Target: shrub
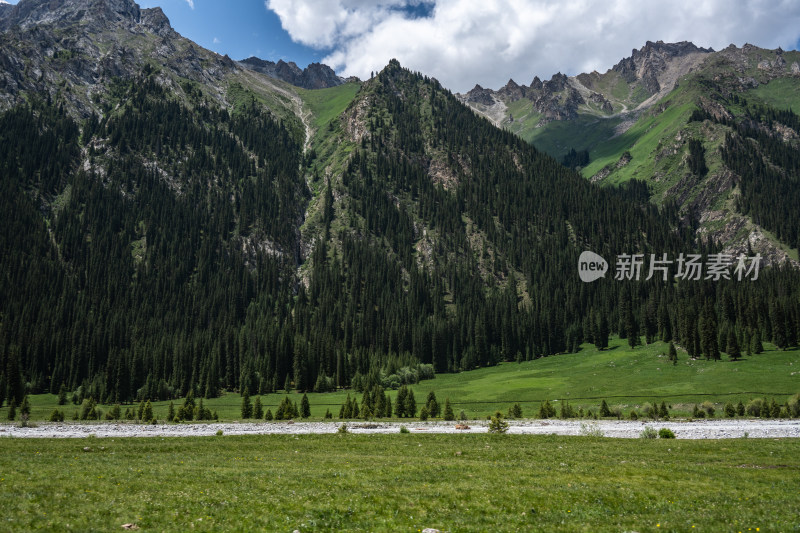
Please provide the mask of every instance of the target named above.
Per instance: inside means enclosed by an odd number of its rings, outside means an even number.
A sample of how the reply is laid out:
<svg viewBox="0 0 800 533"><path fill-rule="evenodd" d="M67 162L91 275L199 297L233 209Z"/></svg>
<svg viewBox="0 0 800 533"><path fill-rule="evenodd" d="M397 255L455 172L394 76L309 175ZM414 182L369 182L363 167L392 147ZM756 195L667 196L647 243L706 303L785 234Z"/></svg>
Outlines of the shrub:
<svg viewBox="0 0 800 533"><path fill-rule="evenodd" d="M793 395L788 401L788 413L792 418L800 417L800 394Z"/></svg>
<svg viewBox="0 0 800 533"><path fill-rule="evenodd" d="M733 405L733 404L729 402L725 404L724 409L725 416L729 418L734 418L736 415L736 409Z"/></svg>
<svg viewBox="0 0 800 533"><path fill-rule="evenodd" d="M410 432L407 427L403 426L401 426L399 432L402 434L406 434L410 433Z"/></svg>
<svg viewBox="0 0 800 533"><path fill-rule="evenodd" d="M512 407L509 408L508 417L517 419L522 418L522 409L520 404L519 403L515 403Z"/></svg>
<svg viewBox="0 0 800 533"><path fill-rule="evenodd" d="M659 438L666 439L674 439L675 435L673 431L668 428L661 428L658 432L658 434Z"/></svg>
<svg viewBox="0 0 800 533"><path fill-rule="evenodd" d="M328 408L324 416L325 419L331 419L333 418L332 414Z"/></svg>
<svg viewBox="0 0 800 533"><path fill-rule="evenodd" d="M753 417L757 417L761 416L762 407L763 401L759 398L757 398L749 401L746 407L746 414Z"/></svg>
<svg viewBox="0 0 800 533"><path fill-rule="evenodd" d="M637 413L635 410L631 410L630 414L629 416L630 420L635 421L639 418Z"/></svg>
<svg viewBox="0 0 800 533"><path fill-rule="evenodd" d="M459 414L459 420L462 421L466 421L468 418L464 410L461 410Z"/></svg>
<svg viewBox="0 0 800 533"><path fill-rule="evenodd" d="M668 420L670 416L666 405L664 401L663 400L659 408L659 417L664 420Z"/></svg>
<svg viewBox="0 0 800 533"><path fill-rule="evenodd" d="M340 434L346 434L348 433L348 429L346 424L342 424L338 429L337 432Z"/></svg>
<svg viewBox="0 0 800 533"><path fill-rule="evenodd" d="M580 428L580 435L590 437L604 437L604 435L598 424L595 422L590 423L581 423Z"/></svg>
<svg viewBox="0 0 800 533"><path fill-rule="evenodd" d="M707 414L709 418L713 418L715 414L715 408L714 406L711 402L707 401L701 404L701 409Z"/></svg>
<svg viewBox="0 0 800 533"><path fill-rule="evenodd" d="M503 434L507 432L509 428L508 424L503 418L501 411L497 411L491 418L488 429L488 432L494 434Z"/></svg>
<svg viewBox="0 0 800 533"><path fill-rule="evenodd" d="M601 417L609 417L613 416L606 401L603 399L601 403L600 409L599 413Z"/></svg>
<svg viewBox="0 0 800 533"><path fill-rule="evenodd" d="M744 416L745 414L745 407L742 401L739 401L736 407L736 414L739 416Z"/></svg>
<svg viewBox="0 0 800 533"><path fill-rule="evenodd" d="M444 420L449 421L455 420L455 416L449 398L446 398L443 416Z"/></svg>
<svg viewBox="0 0 800 533"><path fill-rule="evenodd" d="M63 422L64 420L64 413L58 410L59 409L54 409L49 418L50 423L51 422Z"/></svg>
<svg viewBox="0 0 800 533"><path fill-rule="evenodd" d="M539 414L539 418L545 419L554 417L556 415L556 411L554 407L550 403L547 399L540 407Z"/></svg>
<svg viewBox="0 0 800 533"><path fill-rule="evenodd" d="M223 430L219 429L218 431L217 429L216 436L223 436Z"/></svg>
<svg viewBox="0 0 800 533"><path fill-rule="evenodd" d="M643 439L653 439L658 438L659 434L654 428L650 426L646 426L642 432L640 433L639 437Z"/></svg>

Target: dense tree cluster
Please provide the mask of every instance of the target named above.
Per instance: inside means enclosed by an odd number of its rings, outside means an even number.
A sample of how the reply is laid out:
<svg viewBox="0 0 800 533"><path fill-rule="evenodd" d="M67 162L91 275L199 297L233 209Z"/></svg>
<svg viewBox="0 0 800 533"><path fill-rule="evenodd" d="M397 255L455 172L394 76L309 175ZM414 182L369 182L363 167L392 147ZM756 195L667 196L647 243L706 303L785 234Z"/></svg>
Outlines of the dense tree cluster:
<svg viewBox="0 0 800 533"><path fill-rule="evenodd" d="M78 126L53 102L35 102L0 114L0 214L0 398L20 405L26 393L48 391L106 403L216 396L223 388L258 395L279 390L328 391L350 386L370 399L360 405L351 400L348 416L416 416L422 406L431 417L439 402L417 405L409 386L432 375L575 350L585 341L606 348L609 334L617 333L631 342L672 341L694 357L741 356L769 339L781 347L796 345L800 331L800 278L791 268L762 271L759 281L616 281L610 276L588 285L577 278L577 257L588 248L609 259L623 253L711 253L713 246L694 244L692 228L681 225L676 207L655 208L643 183L601 189L466 108L436 82L404 70L395 62L363 87L359 100L368 101L367 134L356 144L340 143L347 155L341 176L326 178L321 192L320 231L303 241L315 243L300 271L300 229L310 196L302 172L302 145L294 132L250 99L230 113L202 99L201 93L167 94L152 72L115 86L112 93L120 104ZM775 166L791 169L796 155L780 155L753 134ZM212 416L192 401L174 413L177 419ZM307 410L286 404L274 416L301 417ZM387 388L400 388L396 403L388 402ZM252 417L257 409L246 402L241 416ZM759 195L746 193L754 213Z"/></svg>

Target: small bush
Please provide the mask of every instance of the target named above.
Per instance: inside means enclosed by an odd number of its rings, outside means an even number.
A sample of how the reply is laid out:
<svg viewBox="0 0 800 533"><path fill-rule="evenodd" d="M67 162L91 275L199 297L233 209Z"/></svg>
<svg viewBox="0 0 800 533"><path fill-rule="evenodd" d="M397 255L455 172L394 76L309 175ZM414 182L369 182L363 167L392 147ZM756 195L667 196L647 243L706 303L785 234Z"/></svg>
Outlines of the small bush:
<svg viewBox="0 0 800 533"><path fill-rule="evenodd" d="M223 430L219 429L218 431L217 429L216 436L223 436Z"/></svg>
<svg viewBox="0 0 800 533"><path fill-rule="evenodd" d="M640 433L639 437L643 439L654 439L658 437L659 433L654 428L650 426L646 426L642 432Z"/></svg>
<svg viewBox="0 0 800 533"><path fill-rule="evenodd" d="M488 432L494 434L503 434L507 432L509 428L508 423L504 420L501 412L497 411L491 418L488 429Z"/></svg>
<svg viewBox="0 0 800 533"><path fill-rule="evenodd" d="M466 414L464 410L461 410L459 414L459 420L461 421L465 421L468 419Z"/></svg>
<svg viewBox="0 0 800 533"><path fill-rule="evenodd" d="M510 406L508 413L508 417L511 418L517 419L522 418L522 409L520 404L519 403L515 403L511 408Z"/></svg>
<svg viewBox="0 0 800 533"><path fill-rule="evenodd" d="M580 423L580 435L590 437L604 437L604 434L597 423L594 422L590 423Z"/></svg>
<svg viewBox="0 0 800 533"><path fill-rule="evenodd" d="M347 434L349 431L346 424L342 424L338 429L337 432L340 434Z"/></svg>
<svg viewBox="0 0 800 533"><path fill-rule="evenodd" d="M714 405L710 402L706 401L701 404L701 409L707 414L709 418L713 418L715 414L715 409Z"/></svg>
<svg viewBox="0 0 800 533"><path fill-rule="evenodd" d="M401 426L399 432L402 434L406 434L410 433L410 432L407 427L403 426Z"/></svg>
<svg viewBox="0 0 800 533"><path fill-rule="evenodd" d="M733 404L729 402L725 404L724 409L725 416L729 418L734 418L736 415L736 409L733 405Z"/></svg>
<svg viewBox="0 0 800 533"><path fill-rule="evenodd" d="M632 409L629 415L630 420L634 421L638 420L639 417L636 411Z"/></svg>
<svg viewBox="0 0 800 533"><path fill-rule="evenodd" d="M51 422L63 422L64 420L64 414L63 412L58 410L59 409L54 409L49 418L50 423Z"/></svg>
<svg viewBox="0 0 800 533"><path fill-rule="evenodd" d="M420 413L419 417L421 421L427 421L429 417L429 414L427 406L423 406L420 411Z"/></svg>
<svg viewBox="0 0 800 533"><path fill-rule="evenodd" d="M668 428L661 428L658 433L659 438L666 439L674 439L676 438L674 432Z"/></svg>

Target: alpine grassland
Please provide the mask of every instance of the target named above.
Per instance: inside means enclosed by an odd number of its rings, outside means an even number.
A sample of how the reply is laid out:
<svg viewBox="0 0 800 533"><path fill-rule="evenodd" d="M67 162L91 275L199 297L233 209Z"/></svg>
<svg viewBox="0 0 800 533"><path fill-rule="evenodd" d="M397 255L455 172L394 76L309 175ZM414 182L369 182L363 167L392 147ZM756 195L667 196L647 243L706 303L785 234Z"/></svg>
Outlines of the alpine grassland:
<svg viewBox="0 0 800 533"><path fill-rule="evenodd" d="M440 374L411 386L420 400L433 391L441 404L449 397L456 415L462 410L469 419L482 419L499 409L504 412L515 403L520 403L525 418L537 417L540 405L546 400L557 406L566 399L573 408L596 413L602 400L626 413L647 403L664 401L671 406L671 416L690 416L693 405L708 401L716 405L719 412L726 402L747 404L753 398L774 398L781 405L799 391L797 377L800 370L800 350L780 350L765 342L764 353L745 356L739 361L692 359L679 347L677 364L668 361L668 344L660 342L634 348L629 347L626 340L614 337L603 351L585 343L579 352L552 356L519 363L511 362L459 373ZM349 394L360 402L361 391L346 389L325 393L308 393L312 421L322 419L328 409L337 418L341 406ZM31 420L47 420L55 408L63 411L68 421L81 411L81 404L73 404L70 390L67 403L59 407L57 394L30 395ZM222 420L241 419L242 396L235 392L225 392L216 398L204 399L204 405ZM285 397L300 406L303 394L293 390L289 393L281 392L251 396L251 402L259 396L264 410L276 410ZM163 422L166 418L170 401L152 402L155 418ZM9 408L7 403L0 411L0 420L6 421ZM388 389L387 393L394 405L398 391ZM176 410L182 404L183 398L171 400ZM112 409L111 404L98 406L104 413ZM127 406L136 409L138 402Z"/></svg>
<svg viewBox="0 0 800 533"><path fill-rule="evenodd" d="M113 532L130 523L141 531L420 531L426 528L452 531L792 531L800 525L800 459L800 442L794 440L741 439L724 441L616 440L588 437L393 434L368 436L345 433L332 435L221 436L197 438L59 439L0 439L0 529L9 532L50 531Z"/></svg>

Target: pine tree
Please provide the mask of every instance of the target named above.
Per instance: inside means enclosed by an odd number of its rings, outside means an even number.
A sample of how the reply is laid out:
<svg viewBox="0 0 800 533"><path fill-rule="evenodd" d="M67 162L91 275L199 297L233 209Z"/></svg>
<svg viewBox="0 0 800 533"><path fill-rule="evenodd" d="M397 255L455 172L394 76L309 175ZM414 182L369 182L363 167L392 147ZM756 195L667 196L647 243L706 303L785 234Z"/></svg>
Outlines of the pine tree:
<svg viewBox="0 0 800 533"><path fill-rule="evenodd" d="M171 400L168 407L168 413L167 418L169 422L170 422L174 421L175 417L175 409L174 404Z"/></svg>
<svg viewBox="0 0 800 533"><path fill-rule="evenodd" d="M451 421L455 420L455 416L453 411L449 397L445 400L445 406L443 416L444 420Z"/></svg>
<svg viewBox="0 0 800 533"><path fill-rule="evenodd" d="M16 400L12 399L10 402L7 417L9 421L14 421L16 418Z"/></svg>
<svg viewBox="0 0 800 533"><path fill-rule="evenodd" d="M145 405L143 413L143 421L148 422L154 419L153 407L149 399Z"/></svg>
<svg viewBox="0 0 800 533"><path fill-rule="evenodd" d="M62 383L59 389L58 394L58 405L62 406L67 404L67 393L65 385Z"/></svg>
<svg viewBox="0 0 800 533"><path fill-rule="evenodd" d="M141 400L137 409L137 419L139 420L143 420L144 413L145 407L145 401ZM87 400L84 400L83 404L85 404ZM84 418L82 417L82 419L86 419Z"/></svg>
<svg viewBox="0 0 800 533"><path fill-rule="evenodd" d="M509 424L503 419L503 415L500 411L496 411L494 415L491 418L488 429L488 432L494 434L503 434L507 432L509 428Z"/></svg>
<svg viewBox="0 0 800 533"><path fill-rule="evenodd" d="M604 312L599 312L597 320L597 325L594 342L597 349L601 350L608 348L609 338L609 324Z"/></svg>
<svg viewBox="0 0 800 533"><path fill-rule="evenodd" d="M405 409L404 409L406 416L410 417L412 418L416 416L416 404L414 396L413 389L409 388L405 400Z"/></svg>
<svg viewBox="0 0 800 533"><path fill-rule="evenodd" d="M672 365L677 365L678 359L676 347L672 341L671 340L669 344L668 359L674 364Z"/></svg>
<svg viewBox="0 0 800 533"><path fill-rule="evenodd" d="M272 421L273 419L273 414L271 410L271 409L268 408L264 416L264 419L267 421Z"/></svg>
<svg viewBox="0 0 800 533"><path fill-rule="evenodd" d="M421 421L427 421L429 417L429 414L427 406L423 405L423 406L420 411L420 415L419 417Z"/></svg>
<svg viewBox="0 0 800 533"><path fill-rule="evenodd" d="M426 404L427 409L430 416L434 418L438 417L440 413L440 408L434 391L430 391L427 397Z"/></svg>
<svg viewBox="0 0 800 533"><path fill-rule="evenodd" d="M731 326L728 331L727 346L727 352L729 356L732 361L736 361L741 358L741 353L737 337L735 333L735 329Z"/></svg>
<svg viewBox="0 0 800 533"><path fill-rule="evenodd" d="M242 394L241 403L241 415L242 419L248 419L252 418L253 412L253 407L252 403L250 399L249 388L245 387Z"/></svg>
<svg viewBox="0 0 800 533"><path fill-rule="evenodd" d="M310 406L307 394L304 394L301 401L301 409L300 416L304 419L309 418L311 414L310 410Z"/></svg>
<svg viewBox="0 0 800 533"><path fill-rule="evenodd" d="M28 395L24 395L23 399L19 409L20 415L29 419L31 408L29 400Z"/></svg>
<svg viewBox="0 0 800 533"><path fill-rule="evenodd" d="M662 401L659 410L658 414L660 419L664 420L668 420L669 418L669 412L666 405L664 401Z"/></svg>
<svg viewBox="0 0 800 533"><path fill-rule="evenodd" d="M397 397L395 403L395 416L400 419L406 415L405 404L406 406L407 387L403 384L398 391Z"/></svg>
<svg viewBox="0 0 800 533"><path fill-rule="evenodd" d="M613 415L612 414L608 405L605 399L603 399L601 403L600 410L600 416L604 418L610 417Z"/></svg>
<svg viewBox="0 0 800 533"><path fill-rule="evenodd" d="M751 339L751 349L754 354L761 354L764 350L761 339L761 335L760 330L757 329Z"/></svg>
<svg viewBox="0 0 800 533"><path fill-rule="evenodd" d="M254 401L253 412L253 418L259 420L264 417L263 406L259 395Z"/></svg>

